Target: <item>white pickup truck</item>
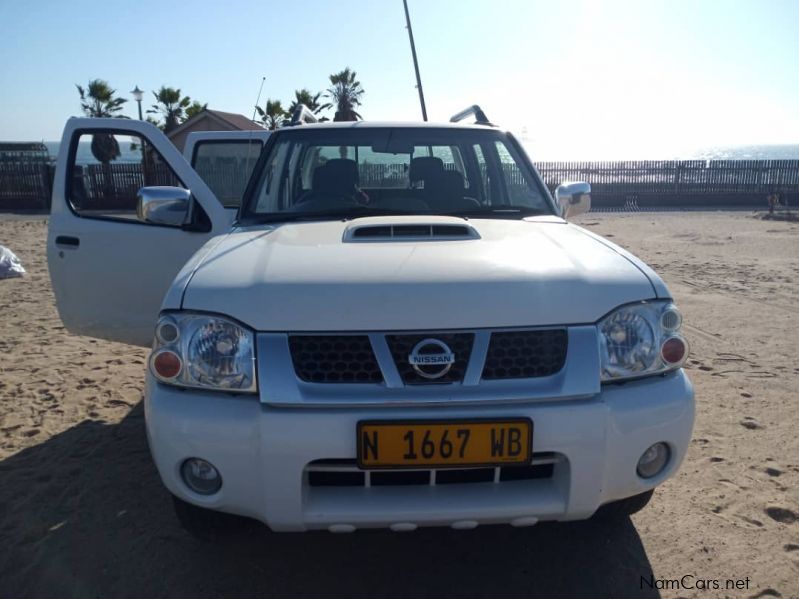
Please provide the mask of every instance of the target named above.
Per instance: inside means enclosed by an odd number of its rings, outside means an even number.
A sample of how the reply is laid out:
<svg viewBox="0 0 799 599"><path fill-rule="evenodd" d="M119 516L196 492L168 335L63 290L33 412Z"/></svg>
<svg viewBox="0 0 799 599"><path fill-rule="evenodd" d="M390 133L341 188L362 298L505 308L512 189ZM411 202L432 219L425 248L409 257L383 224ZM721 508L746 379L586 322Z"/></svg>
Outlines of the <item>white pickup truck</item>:
<svg viewBox="0 0 799 599"><path fill-rule="evenodd" d="M526 527L540 521L586 519L596 512L631 513L646 505L654 488L676 472L688 447L694 420L693 388L681 367L689 350L680 332L682 319L663 281L645 264L616 245L565 220L590 207L588 184L562 184L553 199L519 143L473 107L457 117L475 115L476 123L314 123L299 109L290 125L269 135L217 134L217 142L239 143L226 149L191 145L186 151L202 177L156 127L134 120L70 119L66 125L57 166L47 249L53 287L62 321L74 333L152 347L146 375L145 406L147 432L153 458L183 525L201 535L237 520L229 514L257 519L277 531L325 529L339 533L376 526L401 531L427 525L465 529L496 522Z"/></svg>

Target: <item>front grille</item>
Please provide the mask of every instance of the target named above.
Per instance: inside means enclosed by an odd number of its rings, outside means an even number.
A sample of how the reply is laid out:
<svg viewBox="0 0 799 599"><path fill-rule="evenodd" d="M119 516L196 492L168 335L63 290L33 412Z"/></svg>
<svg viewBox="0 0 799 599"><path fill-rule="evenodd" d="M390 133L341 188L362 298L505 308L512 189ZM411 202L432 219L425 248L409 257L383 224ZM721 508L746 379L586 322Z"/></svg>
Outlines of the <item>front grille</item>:
<svg viewBox="0 0 799 599"><path fill-rule="evenodd" d="M401 334L387 335L386 339L394 361L400 375L405 384L423 384L452 383L462 381L468 364L474 339L474 333L440 333L431 332L418 334ZM445 343L454 355L455 360L448 372L439 378L427 378L420 375L409 362L409 356L416 345L426 339L436 340ZM428 370L435 371L436 366Z"/></svg>
<svg viewBox="0 0 799 599"><path fill-rule="evenodd" d="M368 335L319 335L293 334L288 337L291 356L297 377L304 382L321 383L381 384L384 379ZM409 334L386 334L385 339L398 372L405 385L449 384L462 382L470 359L475 338L475 333L422 332ZM485 380L501 380L546 377L560 372L565 364L568 347L568 334L566 329L559 329L499 331L491 333L481 378ZM436 341L445 345L422 344L417 352L421 357L425 354L443 355L452 352L454 361L447 372L440 376L433 376L445 368L446 364L426 364L419 367L428 377L422 376L411 364L409 358L417 344L426 340Z"/></svg>
<svg viewBox="0 0 799 599"><path fill-rule="evenodd" d="M563 455L546 452L535 453L531 465L473 468L401 470L392 470L371 471L358 469L355 460L319 460L309 463L306 467L308 485L312 487L353 487L408 486L489 483L498 483L527 480L552 479L556 465L564 460Z"/></svg>
<svg viewBox="0 0 799 599"><path fill-rule="evenodd" d="M295 371L298 377L303 381L317 383L381 383L383 378L368 337L364 335L289 335L289 346Z"/></svg>
<svg viewBox="0 0 799 599"><path fill-rule="evenodd" d="M551 330L538 330L497 332L492 334L483 371L482 378L487 380L529 378L549 376L559 372L565 364L568 344L568 335L565 329L555 329Z"/></svg>

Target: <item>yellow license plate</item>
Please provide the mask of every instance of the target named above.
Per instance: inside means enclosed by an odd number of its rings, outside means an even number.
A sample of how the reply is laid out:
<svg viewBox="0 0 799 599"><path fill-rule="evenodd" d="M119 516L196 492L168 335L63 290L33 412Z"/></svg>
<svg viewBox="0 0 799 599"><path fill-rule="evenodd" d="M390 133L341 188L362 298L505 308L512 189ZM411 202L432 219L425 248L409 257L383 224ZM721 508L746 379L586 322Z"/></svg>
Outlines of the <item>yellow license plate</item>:
<svg viewBox="0 0 799 599"><path fill-rule="evenodd" d="M497 420L464 420L360 421L357 426L358 466L365 469L439 467L492 466L529 463L532 456L533 422L526 418Z"/></svg>

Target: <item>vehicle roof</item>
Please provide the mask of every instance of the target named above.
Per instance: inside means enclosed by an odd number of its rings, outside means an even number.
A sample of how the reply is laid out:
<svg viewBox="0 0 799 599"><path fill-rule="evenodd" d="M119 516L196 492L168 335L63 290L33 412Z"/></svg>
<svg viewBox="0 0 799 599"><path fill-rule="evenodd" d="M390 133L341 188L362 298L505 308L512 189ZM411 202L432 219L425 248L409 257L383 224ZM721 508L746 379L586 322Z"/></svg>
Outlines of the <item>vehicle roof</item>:
<svg viewBox="0 0 799 599"><path fill-rule="evenodd" d="M407 121L342 121L338 122L304 123L300 125L283 127L281 130L337 129L402 128L435 128L484 130L499 131L496 127L471 123L433 122Z"/></svg>

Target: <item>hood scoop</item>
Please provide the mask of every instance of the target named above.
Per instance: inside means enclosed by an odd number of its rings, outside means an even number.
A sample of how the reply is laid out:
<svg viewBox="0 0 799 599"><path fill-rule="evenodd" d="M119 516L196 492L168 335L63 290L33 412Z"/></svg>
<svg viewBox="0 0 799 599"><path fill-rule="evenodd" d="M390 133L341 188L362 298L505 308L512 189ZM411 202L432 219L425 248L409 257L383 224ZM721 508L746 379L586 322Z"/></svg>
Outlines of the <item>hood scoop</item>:
<svg viewBox="0 0 799 599"><path fill-rule="evenodd" d="M366 224L358 226L353 226L347 229L344 234L343 242L374 242L397 241L433 241L479 239L479 235L473 227L465 224L419 223L404 223L402 224Z"/></svg>

